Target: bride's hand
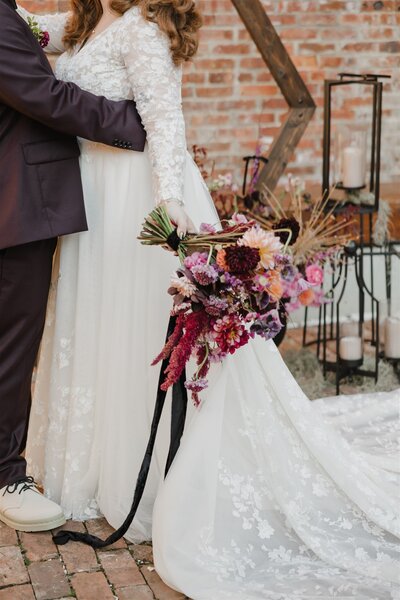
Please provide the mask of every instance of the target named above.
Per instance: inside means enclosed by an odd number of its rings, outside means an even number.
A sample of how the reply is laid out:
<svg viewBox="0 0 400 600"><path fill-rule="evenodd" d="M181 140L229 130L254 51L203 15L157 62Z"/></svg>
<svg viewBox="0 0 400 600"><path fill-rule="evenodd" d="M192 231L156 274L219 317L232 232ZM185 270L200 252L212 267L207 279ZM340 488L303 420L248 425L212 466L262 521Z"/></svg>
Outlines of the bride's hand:
<svg viewBox="0 0 400 600"><path fill-rule="evenodd" d="M187 233L196 233L196 229L192 221L186 212L181 204L177 201L173 200L163 201L162 204L166 209L168 215L172 222L176 225L177 229L177 233L180 238L183 239Z"/></svg>

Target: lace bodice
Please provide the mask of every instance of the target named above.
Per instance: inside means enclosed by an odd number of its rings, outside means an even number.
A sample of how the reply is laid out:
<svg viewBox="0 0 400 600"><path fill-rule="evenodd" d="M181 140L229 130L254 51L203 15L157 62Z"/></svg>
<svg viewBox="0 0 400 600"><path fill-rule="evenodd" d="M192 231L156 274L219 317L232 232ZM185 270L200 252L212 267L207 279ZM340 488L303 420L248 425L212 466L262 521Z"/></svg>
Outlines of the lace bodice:
<svg viewBox="0 0 400 600"><path fill-rule="evenodd" d="M40 26L50 34L50 43L47 50L51 52L63 52L56 62L56 74L59 79L76 83L83 89L113 100L134 99L147 133L148 147L152 166L155 198L156 202L171 199L183 200L183 172L186 156L185 126L182 110L181 88L182 72L173 62L167 37L159 30L158 26L145 20L137 7L133 7L102 32L87 42L83 47L64 53L62 38L68 13L52 15L34 16ZM30 13L19 7L19 14L26 20Z"/></svg>

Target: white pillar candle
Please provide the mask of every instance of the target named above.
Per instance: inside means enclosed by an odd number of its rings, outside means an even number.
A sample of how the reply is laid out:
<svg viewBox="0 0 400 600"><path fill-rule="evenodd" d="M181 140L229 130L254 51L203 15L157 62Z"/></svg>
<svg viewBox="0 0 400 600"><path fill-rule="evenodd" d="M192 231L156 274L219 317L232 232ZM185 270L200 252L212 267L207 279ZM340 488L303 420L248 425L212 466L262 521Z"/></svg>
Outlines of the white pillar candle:
<svg viewBox="0 0 400 600"><path fill-rule="evenodd" d="M400 318L392 317L388 317L385 322L385 357L395 359L400 359Z"/></svg>
<svg viewBox="0 0 400 600"><path fill-rule="evenodd" d="M359 360L363 358L363 347L362 338L357 336L347 336L340 339L339 344L339 355L342 360L351 361L355 361Z"/></svg>
<svg viewBox="0 0 400 600"><path fill-rule="evenodd" d="M359 188L365 185L365 164L363 151L360 147L354 146L348 146L343 149L343 187L351 189L354 188Z"/></svg>
<svg viewBox="0 0 400 600"><path fill-rule="evenodd" d="M341 324L340 329L340 336L343 337L358 337L359 335L359 323L357 322L346 322Z"/></svg>

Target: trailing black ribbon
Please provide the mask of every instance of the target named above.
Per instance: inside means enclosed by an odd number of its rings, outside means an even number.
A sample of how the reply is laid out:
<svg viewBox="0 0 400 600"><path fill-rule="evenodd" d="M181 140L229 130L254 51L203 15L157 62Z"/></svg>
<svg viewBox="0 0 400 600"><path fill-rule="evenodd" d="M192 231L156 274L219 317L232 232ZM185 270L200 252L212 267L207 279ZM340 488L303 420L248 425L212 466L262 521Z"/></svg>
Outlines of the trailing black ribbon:
<svg viewBox="0 0 400 600"><path fill-rule="evenodd" d="M165 379L165 371L169 363L169 359L165 359L162 363L158 385L156 401L149 439L138 477L131 508L123 524L105 540L91 534L64 530L60 531L52 537L57 545L63 545L71 541L81 542L94 548L103 548L114 543L123 537L131 525L143 495L148 476L160 421L165 403L166 392L160 389ZM172 401L171 430L171 438L165 473L166 475L176 455L184 429L187 407L187 392L185 384L186 375L184 371L179 381L173 386ZM171 317L168 325L167 340L175 328L176 317Z"/></svg>

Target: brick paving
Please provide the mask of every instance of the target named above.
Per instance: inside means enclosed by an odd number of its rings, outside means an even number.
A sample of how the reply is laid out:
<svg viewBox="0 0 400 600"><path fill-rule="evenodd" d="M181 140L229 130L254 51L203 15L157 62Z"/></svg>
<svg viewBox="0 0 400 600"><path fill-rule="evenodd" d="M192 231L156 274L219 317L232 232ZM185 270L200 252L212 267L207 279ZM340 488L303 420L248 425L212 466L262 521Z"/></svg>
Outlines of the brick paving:
<svg viewBox="0 0 400 600"><path fill-rule="evenodd" d="M107 549L96 551L81 544L72 544L57 548L52 539L52 532L36 533L38 534L15 532L0 522L0 600L66 600L73 597L79 600L185 600L185 596L167 587L158 576L154 569L151 545L145 544L139 545L129 544L123 539ZM103 518L85 523L67 522L68 529L87 531L101 536L108 535L111 529Z"/></svg>

